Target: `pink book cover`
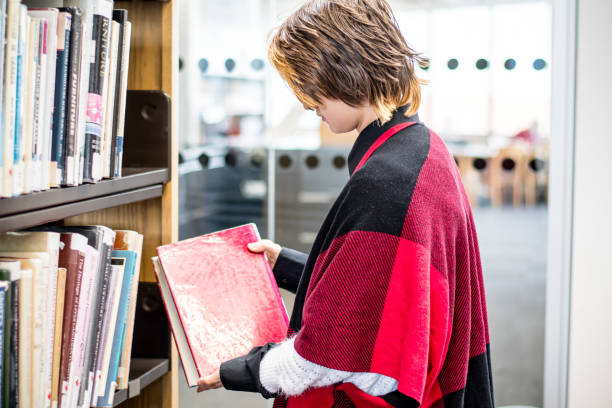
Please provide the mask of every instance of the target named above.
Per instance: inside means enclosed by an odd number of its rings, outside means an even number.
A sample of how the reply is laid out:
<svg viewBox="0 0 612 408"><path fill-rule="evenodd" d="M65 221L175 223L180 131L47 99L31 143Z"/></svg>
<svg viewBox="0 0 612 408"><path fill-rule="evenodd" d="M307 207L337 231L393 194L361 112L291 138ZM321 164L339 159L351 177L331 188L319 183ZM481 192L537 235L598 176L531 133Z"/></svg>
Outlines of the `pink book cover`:
<svg viewBox="0 0 612 408"><path fill-rule="evenodd" d="M158 247L157 252L194 359L200 378L212 374L222 362L247 354L254 347L263 345L269 342L281 342L286 338L288 319L276 282L269 265L263 254L253 254L247 248L247 244L261 239L254 223L237 227Z"/></svg>

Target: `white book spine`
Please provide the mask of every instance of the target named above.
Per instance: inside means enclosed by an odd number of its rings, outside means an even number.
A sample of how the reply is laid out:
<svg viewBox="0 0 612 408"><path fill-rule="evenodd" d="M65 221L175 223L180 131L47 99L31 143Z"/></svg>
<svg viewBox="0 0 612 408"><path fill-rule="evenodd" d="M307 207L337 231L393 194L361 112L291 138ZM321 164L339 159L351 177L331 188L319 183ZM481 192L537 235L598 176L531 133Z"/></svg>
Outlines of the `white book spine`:
<svg viewBox="0 0 612 408"><path fill-rule="evenodd" d="M46 398L46 380L45 365L46 354L43 352L47 349L44 345L47 339L45 329L46 328L48 299L49 275L46 270L39 274L33 277L33 293L34 297L33 301L32 342L32 375L33 383L32 385L33 407L42 407Z"/></svg>
<svg viewBox="0 0 612 408"><path fill-rule="evenodd" d="M35 96L37 87L39 58L40 26L40 19L31 19L28 29L29 31L29 39L26 56L25 95L24 127L23 130L23 149L24 177L23 190L20 192L25 194L32 191L33 177L32 155L34 139L35 125Z"/></svg>
<svg viewBox="0 0 612 408"><path fill-rule="evenodd" d="M45 105L46 101L48 68L47 69L48 59L47 53L48 39L48 31L49 25L47 19L40 17L41 25L41 36L38 84L38 89L36 93L35 110L35 117L36 121L35 130L35 140L33 140L33 175L32 186L33 190L38 191L43 188L42 177L42 171L44 141L46 134L45 126L48 122L46 116L47 108Z"/></svg>
<svg viewBox="0 0 612 408"><path fill-rule="evenodd" d="M73 342L72 360L69 367L69 391L67 400L69 403L68 407L76 407L81 383L81 378L83 370L83 363L86 337L87 333L86 327L88 323L89 310L93 288L95 281L95 268L97 257L97 251L87 244L85 251L85 258L79 300L79 306Z"/></svg>
<svg viewBox="0 0 612 408"><path fill-rule="evenodd" d="M114 115L116 80L118 69L117 65L119 49L119 40L121 25L115 21L111 21L111 34L109 48L110 51L108 71L109 71L106 89L107 100L106 109L105 121L103 133L103 152L104 158L103 177L107 178L111 178L111 171L110 167L111 157Z"/></svg>
<svg viewBox="0 0 612 408"><path fill-rule="evenodd" d="M17 54L19 34L20 0L9 0L8 3L5 56L4 108L4 151L3 170L3 186L2 197L11 197L13 193L14 151L15 118L16 98L17 68Z"/></svg>
<svg viewBox="0 0 612 408"><path fill-rule="evenodd" d="M84 176L84 165L86 122L86 111L88 98L90 66L91 42L89 39L91 35L90 30L90 24L87 24L87 17L84 13L83 18L83 31L82 35L83 39L82 49L81 70L79 85L79 105L77 129L78 145L78 165L75 171L78 184L82 184Z"/></svg>
<svg viewBox="0 0 612 408"><path fill-rule="evenodd" d="M50 168L54 106L56 68L57 40L58 10L47 10L40 12L47 17L47 47L46 51L47 59L47 65L46 88L45 96L46 100L44 116L45 123L43 135L41 170L41 189L46 190L50 188Z"/></svg>
<svg viewBox="0 0 612 408"><path fill-rule="evenodd" d="M33 297L32 284L32 270L22 270L19 288L20 296L19 319L19 374L18 378L19 388L19 399L20 405L25 407L32 406L31 381L32 377L31 366L32 357L31 352L32 326L32 301ZM30 303L26 306L26 299Z"/></svg>
<svg viewBox="0 0 612 408"><path fill-rule="evenodd" d="M13 196L20 195L24 189L24 164L23 160L24 152L23 134L24 130L25 93L27 73L27 48L29 41L29 36L30 18L27 14L27 6L19 4L19 31L18 42L17 65L16 104L15 116L14 153L13 186Z"/></svg>
<svg viewBox="0 0 612 408"><path fill-rule="evenodd" d="M117 278L116 285L113 292L112 309L109 311L110 315L110 324L109 324L105 343L102 370L102 376L101 387L99 388L97 397L103 397L106 389L106 385L109 380L108 375L112 348L113 338L117 322L117 317L121 295L121 287L125 270L124 266L115 268L117 269Z"/></svg>
<svg viewBox="0 0 612 408"><path fill-rule="evenodd" d="M48 277L47 309L47 316L45 320L46 325L45 329L47 334L47 340L45 343L45 364L44 375L46 376L45 381L45 407L49 408L51 400L52 374L52 366L54 347L55 319L56 300L57 288L57 277L58 279L57 267L50 267L45 269L45 272Z"/></svg>
<svg viewBox="0 0 612 408"><path fill-rule="evenodd" d="M121 85L118 115L117 126L117 138L116 161L115 177L121 177L122 173L122 162L124 138L125 116L127 93L128 74L129 68L129 59L131 39L131 22L127 21L124 28L123 51L121 74Z"/></svg>

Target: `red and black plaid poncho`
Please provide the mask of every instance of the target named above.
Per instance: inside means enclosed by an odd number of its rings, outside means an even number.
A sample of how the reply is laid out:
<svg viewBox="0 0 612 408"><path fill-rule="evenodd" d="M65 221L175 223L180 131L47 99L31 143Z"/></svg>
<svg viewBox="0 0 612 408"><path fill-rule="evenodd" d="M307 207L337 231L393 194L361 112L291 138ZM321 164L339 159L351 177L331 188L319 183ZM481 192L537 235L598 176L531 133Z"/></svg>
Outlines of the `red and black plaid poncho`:
<svg viewBox="0 0 612 408"><path fill-rule="evenodd" d="M398 380L398 391L379 397L370 396L349 383L308 390L300 396L276 400L275 407L461 407L488 408L494 406L490 362L488 329L481 263L472 213L455 162L440 137L418 122L417 115L406 119L403 108L395 112L393 118L381 127L375 121L361 132L349 156L348 163L351 176L323 223L307 259L284 248L274 268L280 286L297 292L289 330L296 333L295 349L304 359L335 370L378 373ZM222 382L226 388L258 391L269 397L259 382L259 362L271 345L254 349L248 356L225 363L221 367Z"/></svg>

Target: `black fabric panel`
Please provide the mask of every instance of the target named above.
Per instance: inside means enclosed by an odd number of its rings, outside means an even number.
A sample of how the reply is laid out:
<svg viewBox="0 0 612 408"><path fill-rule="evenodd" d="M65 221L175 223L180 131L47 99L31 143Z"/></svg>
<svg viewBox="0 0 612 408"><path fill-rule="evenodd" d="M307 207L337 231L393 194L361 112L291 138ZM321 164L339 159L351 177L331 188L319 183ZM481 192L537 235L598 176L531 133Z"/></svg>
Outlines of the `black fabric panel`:
<svg viewBox="0 0 612 408"><path fill-rule="evenodd" d="M351 177L330 210L324 221L316 238L296 292L296 297L290 321L291 328L297 332L301 326L303 307L307 290L315 263L319 255L329 248L333 241L353 230L374 231L397 236L401 235L404 221L419 174L429 152L430 140L430 132L419 120L417 114L407 118L403 114L406 106L396 111L391 120L381 126L376 121L367 126L359 135L349 155L348 161ZM368 160L360 170L354 173L356 166L367 151L385 131L393 126L406 122L418 122L399 132L386 141Z"/></svg>
<svg viewBox="0 0 612 408"><path fill-rule="evenodd" d="M415 400L403 394L398 391L395 391L388 394L381 396L381 398L394 407L399 408L415 408L419 407L419 403Z"/></svg>
<svg viewBox="0 0 612 408"><path fill-rule="evenodd" d="M278 286L295 294L308 257L308 255L298 251L283 247L277 259L273 270Z"/></svg>
<svg viewBox="0 0 612 408"><path fill-rule="evenodd" d="M494 408L494 399L491 368L490 361L490 346L488 345L485 353L471 358L469 362L467 382L465 388L444 396L444 408Z"/></svg>
<svg viewBox="0 0 612 408"><path fill-rule="evenodd" d="M274 343L269 343L263 346L253 348L247 355L222 363L220 367L220 378L225 389L236 391L241 391L261 393L264 398L273 398L279 396L276 394L271 394L261 385L260 378L260 365L263 358L270 349L279 345Z"/></svg>

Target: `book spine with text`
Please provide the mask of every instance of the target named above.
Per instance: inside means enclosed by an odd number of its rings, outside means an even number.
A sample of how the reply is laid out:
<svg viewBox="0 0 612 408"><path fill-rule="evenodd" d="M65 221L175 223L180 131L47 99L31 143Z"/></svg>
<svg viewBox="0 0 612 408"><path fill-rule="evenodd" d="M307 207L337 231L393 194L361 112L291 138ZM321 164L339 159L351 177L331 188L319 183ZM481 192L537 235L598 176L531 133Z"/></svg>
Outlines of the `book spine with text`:
<svg viewBox="0 0 612 408"><path fill-rule="evenodd" d="M19 27L17 53L17 68L16 91L15 120L14 138L13 189L13 195L19 195L23 190L24 175L23 150L23 137L24 119L25 97L26 61L26 48L28 43L29 25L30 18L27 14L27 6L20 4L18 8L19 10Z"/></svg>
<svg viewBox="0 0 612 408"><path fill-rule="evenodd" d="M24 118L22 158L24 171L23 172L23 190L19 193L30 193L33 189L33 168L32 155L34 140L35 125L36 119L34 110L36 102L36 94L39 64L40 28L40 20L33 17L30 21L28 29L29 33L29 41L27 46L26 63L25 88L25 105Z"/></svg>
<svg viewBox="0 0 612 408"><path fill-rule="evenodd" d="M61 408L69 407L71 386L70 387L69 371L73 356L74 343L81 289L86 247L87 243L86 238L78 234L66 233L61 233L61 239L64 244L64 248L60 252L60 256L59 265L67 269L67 274L63 324L62 347L60 366L60 390L58 398L58 403Z"/></svg>
<svg viewBox="0 0 612 408"><path fill-rule="evenodd" d="M15 118L16 100L17 72L17 55L19 36L19 32L20 4L19 0L8 0L6 32L6 38L4 70L4 109L3 150L4 154L3 169L2 197L11 197L13 193L14 149Z"/></svg>
<svg viewBox="0 0 612 408"><path fill-rule="evenodd" d="M66 102L68 83L68 67L71 31L71 15L66 12L60 12L58 17L56 67L54 110L52 139L51 158L51 186L56 187L60 185L63 177L64 167L64 146L66 134Z"/></svg>
<svg viewBox="0 0 612 408"><path fill-rule="evenodd" d="M0 3L0 138L3 139L4 135L4 80L5 52L7 16L7 0L1 0ZM3 190L4 158L4 144L3 140L0 140L0 198L2 195Z"/></svg>
<svg viewBox="0 0 612 408"><path fill-rule="evenodd" d="M95 0L92 17L92 32L91 39L95 46L92 50L90 70L89 92L87 106L87 113L84 174L84 181L96 183L101 180L103 172L102 139L104 129L105 107L105 84L108 79L108 66L110 31L113 2L108 0Z"/></svg>
<svg viewBox="0 0 612 408"><path fill-rule="evenodd" d="M79 158L77 154L78 148L78 128L77 124L78 120L79 102L79 81L81 73L81 64L83 35L83 30L82 11L77 8L72 7L59 9L71 14L72 23L69 50L68 86L66 98L66 113L65 126L66 130L65 135L64 149L65 169L62 180L62 185L68 185L73 186L78 184L78 174L75 167L78 166Z"/></svg>

